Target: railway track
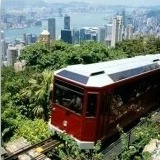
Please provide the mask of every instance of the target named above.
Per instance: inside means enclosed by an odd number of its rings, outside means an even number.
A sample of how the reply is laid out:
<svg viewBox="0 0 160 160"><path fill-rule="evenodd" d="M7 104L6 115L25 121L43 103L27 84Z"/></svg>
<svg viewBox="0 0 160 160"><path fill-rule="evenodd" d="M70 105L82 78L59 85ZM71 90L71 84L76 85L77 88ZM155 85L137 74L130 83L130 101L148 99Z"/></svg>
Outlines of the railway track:
<svg viewBox="0 0 160 160"><path fill-rule="evenodd" d="M42 154L46 153L51 150L57 146L61 144L61 141L57 139L55 139L52 137L49 138L44 140L38 143L33 145L29 145L20 149L13 153L9 153L7 157L4 158L4 160L12 160L17 159L18 156L27 152L33 149L36 149L40 154L37 156L32 158L32 159L37 160L42 160L44 159L44 155Z"/></svg>

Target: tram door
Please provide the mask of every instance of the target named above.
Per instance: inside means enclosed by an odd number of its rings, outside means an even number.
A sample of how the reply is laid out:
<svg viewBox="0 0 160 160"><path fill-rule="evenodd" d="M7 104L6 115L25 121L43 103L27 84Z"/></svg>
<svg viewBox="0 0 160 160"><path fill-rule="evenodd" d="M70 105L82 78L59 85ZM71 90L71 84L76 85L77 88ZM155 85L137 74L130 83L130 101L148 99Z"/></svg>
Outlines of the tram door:
<svg viewBox="0 0 160 160"><path fill-rule="evenodd" d="M105 138L108 124L109 118L109 109L108 102L109 104L108 99L108 95L106 94L102 94L101 97L101 104L100 104L101 106L99 116L99 125L100 131L99 129L98 139L102 139Z"/></svg>
<svg viewBox="0 0 160 160"><path fill-rule="evenodd" d="M83 134L85 139L90 140L91 140L91 141L96 139L97 118L96 117L97 113L98 99L98 93L93 92L89 92L87 95L86 111L85 117L84 134Z"/></svg>

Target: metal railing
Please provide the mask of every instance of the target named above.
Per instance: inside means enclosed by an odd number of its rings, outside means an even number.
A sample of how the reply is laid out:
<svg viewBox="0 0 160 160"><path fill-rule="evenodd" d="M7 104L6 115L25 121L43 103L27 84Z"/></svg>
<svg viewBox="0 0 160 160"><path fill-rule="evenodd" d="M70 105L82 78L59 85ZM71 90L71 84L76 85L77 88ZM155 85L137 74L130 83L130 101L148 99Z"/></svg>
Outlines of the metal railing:
<svg viewBox="0 0 160 160"><path fill-rule="evenodd" d="M115 158L113 157L120 155L124 150L121 139L120 137L118 140L114 142L110 145L104 150L102 152L104 155L104 159L107 160L111 160ZM147 118L145 118L140 122L133 128L127 132L126 131L126 135L125 137L128 147L136 141L135 132L137 127L147 126L149 122L148 123ZM160 108L157 109L157 110L150 113L147 117L151 117L153 115L157 112L160 112Z"/></svg>

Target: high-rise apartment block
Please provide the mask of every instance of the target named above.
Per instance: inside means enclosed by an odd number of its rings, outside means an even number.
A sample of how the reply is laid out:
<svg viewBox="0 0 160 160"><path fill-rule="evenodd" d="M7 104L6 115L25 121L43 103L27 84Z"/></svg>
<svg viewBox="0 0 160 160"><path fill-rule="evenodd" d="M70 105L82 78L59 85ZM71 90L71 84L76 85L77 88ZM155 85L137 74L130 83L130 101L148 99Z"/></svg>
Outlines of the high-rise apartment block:
<svg viewBox="0 0 160 160"><path fill-rule="evenodd" d="M48 21L47 30L49 31L51 40L55 40L56 38L56 23L55 18L49 18Z"/></svg>
<svg viewBox="0 0 160 160"><path fill-rule="evenodd" d="M80 37L80 33L79 30L73 30L72 35L72 43L75 44L79 44Z"/></svg>
<svg viewBox="0 0 160 160"><path fill-rule="evenodd" d="M127 24L126 17L126 12L124 8L122 11L123 24L124 28L125 28Z"/></svg>
<svg viewBox="0 0 160 160"><path fill-rule="evenodd" d="M27 34L26 37L27 44L31 44L32 42L32 34Z"/></svg>
<svg viewBox="0 0 160 160"><path fill-rule="evenodd" d="M1 57L1 61L5 60L6 59L7 49L8 45L5 40L4 33L2 30L0 33L1 34L0 37L1 35L0 42L0 49ZM1 62L1 64L2 64L2 63Z"/></svg>
<svg viewBox="0 0 160 160"><path fill-rule="evenodd" d="M62 17L63 16L62 12L62 8L59 8L58 11L59 17Z"/></svg>
<svg viewBox="0 0 160 160"><path fill-rule="evenodd" d="M70 16L67 15L67 13L64 17L64 30L70 30Z"/></svg>
<svg viewBox="0 0 160 160"><path fill-rule="evenodd" d="M113 25L112 27L112 31L111 46L114 47L115 47L116 42L122 41L123 31L123 20L122 16L117 16L117 17L113 19L112 24Z"/></svg>
<svg viewBox="0 0 160 160"><path fill-rule="evenodd" d="M111 40L112 36L112 30L113 24L108 24L104 27L106 27L106 38L107 40Z"/></svg>
<svg viewBox="0 0 160 160"><path fill-rule="evenodd" d="M98 42L103 43L105 43L106 35L106 27L99 27L98 30Z"/></svg>
<svg viewBox="0 0 160 160"><path fill-rule="evenodd" d="M15 61L16 62L18 55L18 49L16 47L10 46L12 47L8 47L7 54L7 65L10 66L14 66Z"/></svg>
<svg viewBox="0 0 160 160"><path fill-rule="evenodd" d="M61 40L67 43L71 43L70 44L72 43L72 38L71 31L69 30L61 30Z"/></svg>
<svg viewBox="0 0 160 160"><path fill-rule="evenodd" d="M83 28L81 29L80 30L80 41L84 41L85 39L85 29Z"/></svg>
<svg viewBox="0 0 160 160"><path fill-rule="evenodd" d="M125 31L125 39L132 39L133 37L133 33L134 29L132 25L130 24L126 26Z"/></svg>
<svg viewBox="0 0 160 160"><path fill-rule="evenodd" d="M104 27L106 27L106 34L105 43L107 47L110 47L111 45L112 33L112 29L113 25L112 24L108 24Z"/></svg>
<svg viewBox="0 0 160 160"><path fill-rule="evenodd" d="M4 40L6 39L1 39L0 44L1 42L0 47L0 52L2 57L1 58L4 62L7 58L7 53L8 43Z"/></svg>

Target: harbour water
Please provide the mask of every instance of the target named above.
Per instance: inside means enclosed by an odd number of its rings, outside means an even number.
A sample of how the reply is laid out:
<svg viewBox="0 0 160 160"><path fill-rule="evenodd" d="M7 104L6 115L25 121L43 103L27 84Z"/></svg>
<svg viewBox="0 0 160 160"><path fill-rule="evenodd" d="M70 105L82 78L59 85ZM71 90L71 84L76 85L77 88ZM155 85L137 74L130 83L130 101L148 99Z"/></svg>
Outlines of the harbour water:
<svg viewBox="0 0 160 160"><path fill-rule="evenodd" d="M67 14L70 16L71 22L71 30L74 29L79 29L83 27L94 27L103 26L107 24L109 19L109 18L114 14L110 12L106 13L77 13ZM15 40L16 39L22 39L24 33L29 34L36 34L37 36L46 28L45 25L40 26L35 26L24 28L14 29L10 29L4 30L4 35L6 40L11 41ZM64 26L64 22L63 17L55 17L56 21L56 38L59 39L60 37L60 32L63 28ZM43 24L43 22L41 23Z"/></svg>

